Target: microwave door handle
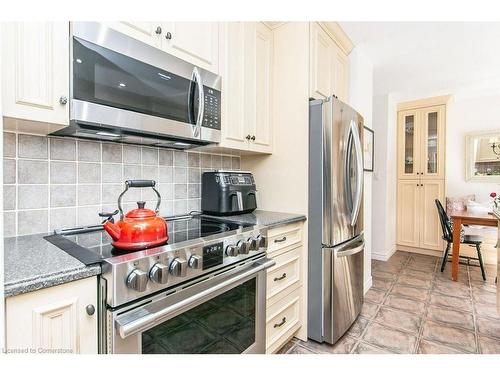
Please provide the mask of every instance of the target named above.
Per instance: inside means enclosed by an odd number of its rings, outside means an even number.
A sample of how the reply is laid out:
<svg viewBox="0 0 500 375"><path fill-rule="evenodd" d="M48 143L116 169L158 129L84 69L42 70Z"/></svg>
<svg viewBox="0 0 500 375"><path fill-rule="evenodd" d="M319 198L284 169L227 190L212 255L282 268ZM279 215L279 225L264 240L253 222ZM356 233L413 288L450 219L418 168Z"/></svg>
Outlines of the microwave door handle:
<svg viewBox="0 0 500 375"><path fill-rule="evenodd" d="M356 167L357 171L356 188L356 196L355 200L353 204L353 210L351 218L351 225L355 226L359 214L361 203L362 198L363 182L363 175L364 173L362 156L363 158L363 152L360 137L357 126L356 122L352 119L350 125L353 137L354 142L354 146L356 153Z"/></svg>
<svg viewBox="0 0 500 375"><path fill-rule="evenodd" d="M204 89L202 80L198 68L194 66L193 73L193 79L197 83L198 87L198 97L199 101L198 106L198 113L195 125L193 132L193 137L199 137L200 135L204 114ZM193 107L194 109L194 102Z"/></svg>

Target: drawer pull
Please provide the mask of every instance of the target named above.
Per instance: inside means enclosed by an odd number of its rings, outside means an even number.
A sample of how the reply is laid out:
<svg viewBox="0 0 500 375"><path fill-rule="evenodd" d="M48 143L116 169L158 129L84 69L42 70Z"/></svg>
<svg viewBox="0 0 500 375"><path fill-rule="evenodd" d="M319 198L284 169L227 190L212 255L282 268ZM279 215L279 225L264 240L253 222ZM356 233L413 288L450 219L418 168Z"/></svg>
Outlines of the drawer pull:
<svg viewBox="0 0 500 375"><path fill-rule="evenodd" d="M286 317L283 317L282 321L279 323L274 324L274 328L278 328L285 324L286 322Z"/></svg>
<svg viewBox="0 0 500 375"><path fill-rule="evenodd" d="M275 239L274 242L276 243L280 243L286 241L287 237L286 239L286 236L285 236L280 239Z"/></svg>
<svg viewBox="0 0 500 375"><path fill-rule="evenodd" d="M275 277L274 280L275 282L280 281L286 278L287 276L287 274L286 273L282 273L284 274L280 277Z"/></svg>

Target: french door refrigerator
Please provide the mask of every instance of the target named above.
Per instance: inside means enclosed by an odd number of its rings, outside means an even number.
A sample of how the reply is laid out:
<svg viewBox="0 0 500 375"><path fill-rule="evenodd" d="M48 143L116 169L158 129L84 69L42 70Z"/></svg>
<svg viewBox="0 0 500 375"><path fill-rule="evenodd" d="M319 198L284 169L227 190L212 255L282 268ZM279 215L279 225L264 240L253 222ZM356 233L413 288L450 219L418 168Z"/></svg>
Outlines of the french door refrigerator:
<svg viewBox="0 0 500 375"><path fill-rule="evenodd" d="M350 107L333 96L326 99L310 101L309 172L308 260L308 337L316 341L334 343L347 331L359 314L363 301L363 266L364 250L363 225L363 117Z"/></svg>

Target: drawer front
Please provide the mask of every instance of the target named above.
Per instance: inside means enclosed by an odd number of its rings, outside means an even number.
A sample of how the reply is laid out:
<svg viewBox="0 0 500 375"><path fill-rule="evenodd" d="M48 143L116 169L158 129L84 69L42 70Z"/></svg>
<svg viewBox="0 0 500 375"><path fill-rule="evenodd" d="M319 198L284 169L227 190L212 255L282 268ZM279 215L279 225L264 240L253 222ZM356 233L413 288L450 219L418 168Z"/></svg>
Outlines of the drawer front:
<svg viewBox="0 0 500 375"><path fill-rule="evenodd" d="M268 254L276 253L277 252L288 247L302 243L302 234L303 222L300 222L269 230L268 235Z"/></svg>
<svg viewBox="0 0 500 375"><path fill-rule="evenodd" d="M272 352L278 348L294 334L300 326L300 290L299 288L276 303L268 307L266 319L266 352Z"/></svg>
<svg viewBox="0 0 500 375"><path fill-rule="evenodd" d="M267 271L267 295L268 303L271 304L275 302L282 295L287 294L300 285L301 263L301 255L302 247L298 246L292 250L275 257L276 265L271 268Z"/></svg>

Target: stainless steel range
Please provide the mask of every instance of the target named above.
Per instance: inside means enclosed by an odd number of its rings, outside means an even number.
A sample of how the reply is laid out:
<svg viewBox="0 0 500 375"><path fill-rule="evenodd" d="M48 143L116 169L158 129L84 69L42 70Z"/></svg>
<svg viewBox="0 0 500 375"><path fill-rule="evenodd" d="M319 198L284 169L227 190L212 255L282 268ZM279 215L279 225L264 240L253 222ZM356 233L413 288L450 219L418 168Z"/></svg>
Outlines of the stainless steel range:
<svg viewBox="0 0 500 375"><path fill-rule="evenodd" d="M266 258L267 240L267 230L263 227L236 224L217 219L189 215L179 217L167 218L169 225L169 243L163 246L129 253L111 247L112 238L99 226L57 231L46 239L87 264L101 262L100 292L101 302L100 310L101 352L114 353L265 353L266 269L274 265L274 261Z"/></svg>

